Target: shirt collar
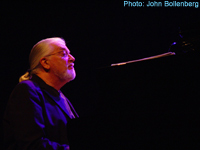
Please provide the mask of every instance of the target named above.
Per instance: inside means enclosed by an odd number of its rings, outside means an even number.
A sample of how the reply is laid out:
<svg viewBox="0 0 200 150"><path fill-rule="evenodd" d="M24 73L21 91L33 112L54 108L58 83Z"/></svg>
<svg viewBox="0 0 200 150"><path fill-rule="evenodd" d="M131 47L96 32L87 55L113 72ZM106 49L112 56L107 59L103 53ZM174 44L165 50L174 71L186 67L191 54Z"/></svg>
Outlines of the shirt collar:
<svg viewBox="0 0 200 150"><path fill-rule="evenodd" d="M32 78L31 79L32 81L37 83L41 88L46 90L51 93L51 94L55 96L59 96L60 94L56 89L49 85L44 82L40 77L35 74L32 74Z"/></svg>

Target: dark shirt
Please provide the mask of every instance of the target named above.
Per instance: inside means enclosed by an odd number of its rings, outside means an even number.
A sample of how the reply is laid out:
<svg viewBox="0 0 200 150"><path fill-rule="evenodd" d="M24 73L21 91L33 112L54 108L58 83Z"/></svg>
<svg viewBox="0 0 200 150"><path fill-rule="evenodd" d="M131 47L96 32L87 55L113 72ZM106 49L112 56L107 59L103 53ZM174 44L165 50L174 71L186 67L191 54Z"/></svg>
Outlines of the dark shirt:
<svg viewBox="0 0 200 150"><path fill-rule="evenodd" d="M67 137L67 123L71 118L67 115L68 113L63 100L58 91L52 87L48 85L40 78L36 75L33 75L31 80L26 80L19 83L15 88L12 93L8 102L3 121L4 125L4 139L5 149L10 150L12 149L21 150L31 149L40 150L46 149L51 150L63 150L69 148L69 143ZM78 115L71 104L67 98L66 99L75 118L79 116Z"/></svg>

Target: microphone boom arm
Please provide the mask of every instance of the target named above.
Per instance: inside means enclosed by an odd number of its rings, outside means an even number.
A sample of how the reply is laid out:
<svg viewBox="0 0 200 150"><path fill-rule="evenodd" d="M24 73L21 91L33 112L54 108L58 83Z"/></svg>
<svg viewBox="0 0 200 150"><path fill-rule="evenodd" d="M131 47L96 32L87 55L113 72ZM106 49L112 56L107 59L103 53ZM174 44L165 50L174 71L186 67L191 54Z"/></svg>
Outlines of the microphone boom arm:
<svg viewBox="0 0 200 150"><path fill-rule="evenodd" d="M130 61L124 62L119 63L111 64L111 66L115 66L124 65L128 63L138 62L141 61L153 59L163 57L174 55L175 55L175 52L168 52L166 53L165 53L153 56L140 59Z"/></svg>

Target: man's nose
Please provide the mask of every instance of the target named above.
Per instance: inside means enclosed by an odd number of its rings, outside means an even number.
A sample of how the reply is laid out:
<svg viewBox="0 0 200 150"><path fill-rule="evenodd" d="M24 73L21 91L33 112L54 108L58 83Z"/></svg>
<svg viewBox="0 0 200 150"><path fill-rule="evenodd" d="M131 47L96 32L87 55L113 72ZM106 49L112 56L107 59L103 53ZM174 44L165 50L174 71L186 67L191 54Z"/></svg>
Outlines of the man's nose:
<svg viewBox="0 0 200 150"><path fill-rule="evenodd" d="M70 53L69 55L69 59L72 63L73 61L74 63L75 59Z"/></svg>

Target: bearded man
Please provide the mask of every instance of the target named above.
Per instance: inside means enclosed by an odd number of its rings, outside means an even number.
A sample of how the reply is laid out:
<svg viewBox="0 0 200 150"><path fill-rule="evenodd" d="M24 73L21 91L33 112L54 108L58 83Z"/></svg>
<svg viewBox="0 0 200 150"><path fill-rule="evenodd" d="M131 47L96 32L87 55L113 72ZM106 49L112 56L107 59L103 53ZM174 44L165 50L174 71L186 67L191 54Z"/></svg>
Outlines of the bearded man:
<svg viewBox="0 0 200 150"><path fill-rule="evenodd" d="M9 150L13 149L20 150L37 150L69 150L69 143L67 137L67 122L71 119L79 117L69 100L64 95L60 90L64 85L74 79L76 75L74 68L74 64L75 58L70 53L70 51L66 45L64 39L57 37L52 38L48 38L40 41L34 45L30 53L29 58L30 70L19 78L20 83L16 86L11 95L8 102L3 121L4 125L4 141L5 149Z"/></svg>

